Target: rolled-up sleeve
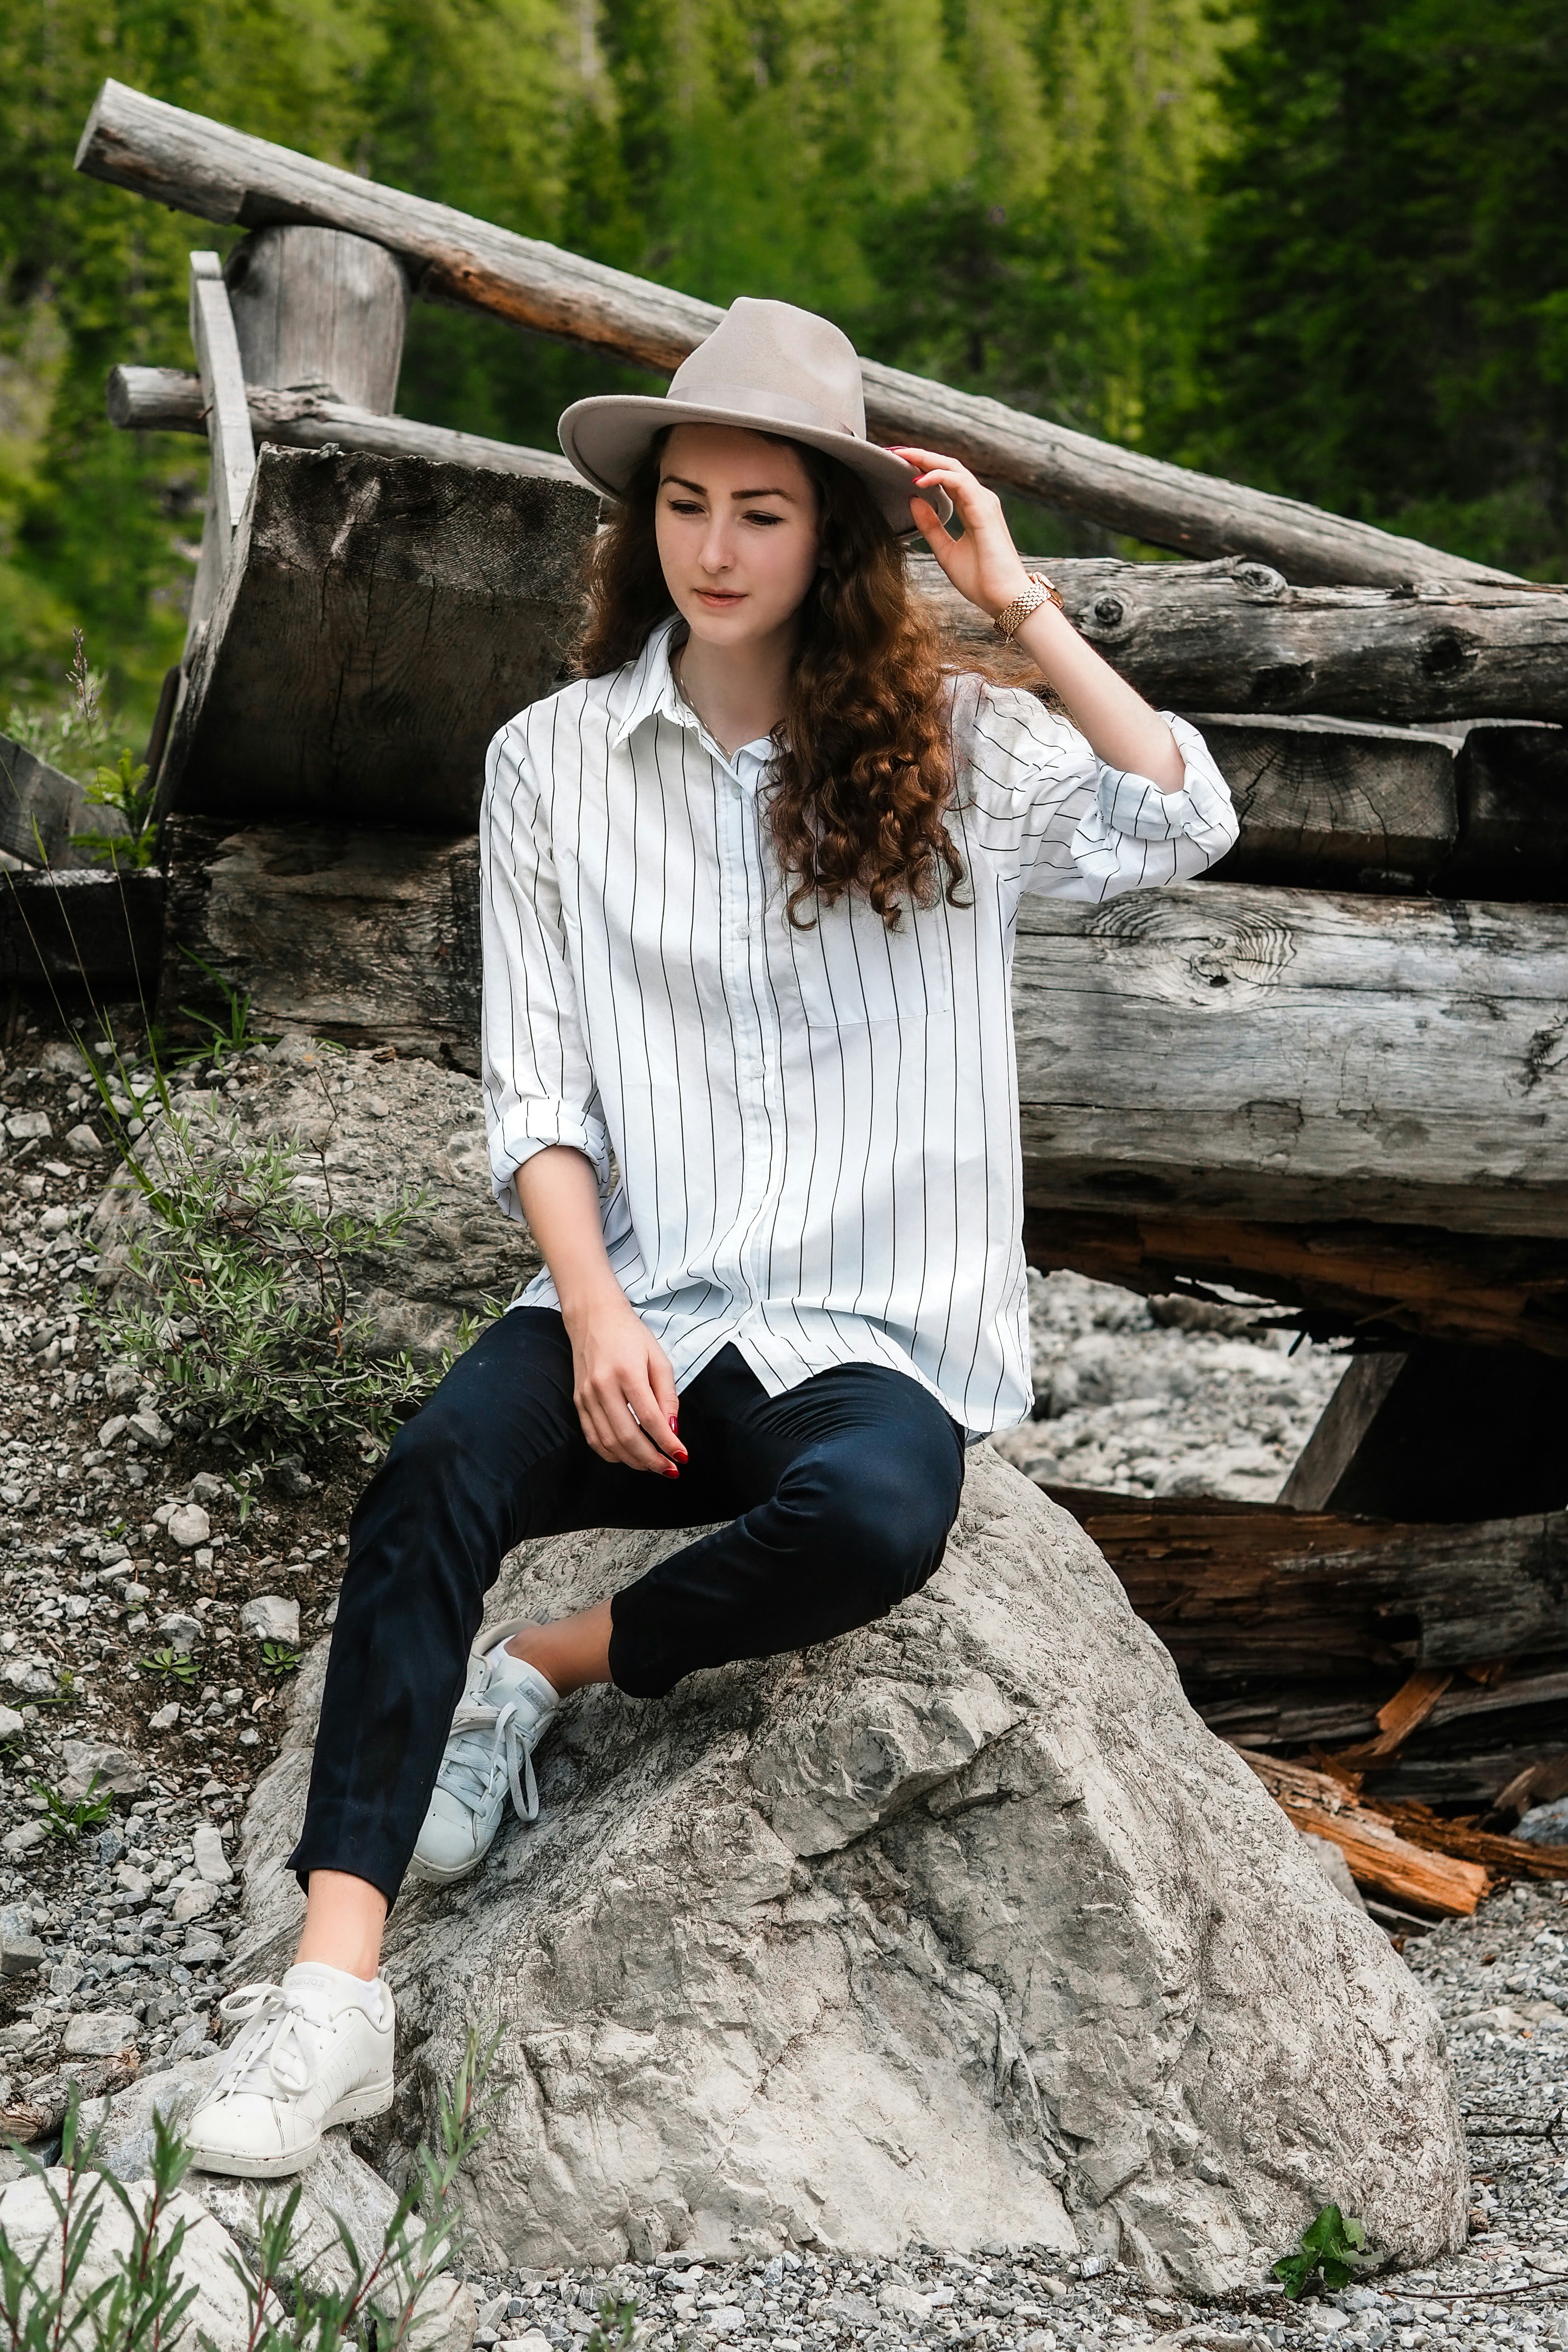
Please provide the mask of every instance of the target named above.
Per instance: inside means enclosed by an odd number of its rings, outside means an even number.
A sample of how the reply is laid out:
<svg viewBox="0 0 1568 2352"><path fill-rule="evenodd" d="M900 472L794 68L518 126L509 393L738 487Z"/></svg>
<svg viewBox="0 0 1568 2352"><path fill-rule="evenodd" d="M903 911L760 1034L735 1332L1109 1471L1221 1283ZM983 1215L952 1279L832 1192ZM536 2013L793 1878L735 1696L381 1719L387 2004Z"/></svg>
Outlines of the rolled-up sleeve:
<svg viewBox="0 0 1568 2352"><path fill-rule="evenodd" d="M512 1180L519 1166L539 1150L555 1143L573 1146L592 1160L602 1190L610 1178L607 1132L584 1040L549 828L522 724L515 720L501 730L489 745L479 829L482 972L481 1063L493 1197L511 1219L522 1217Z"/></svg>
<svg viewBox="0 0 1568 2352"><path fill-rule="evenodd" d="M1237 837L1238 824L1227 786L1199 731L1186 719L1164 712L1185 766L1182 788L1166 793L1150 779L1107 766L1072 723L1024 689L987 687L976 697L972 736L974 780L998 848L1008 845L1015 887L1040 895L1096 901L1131 889L1193 879L1226 853Z"/></svg>

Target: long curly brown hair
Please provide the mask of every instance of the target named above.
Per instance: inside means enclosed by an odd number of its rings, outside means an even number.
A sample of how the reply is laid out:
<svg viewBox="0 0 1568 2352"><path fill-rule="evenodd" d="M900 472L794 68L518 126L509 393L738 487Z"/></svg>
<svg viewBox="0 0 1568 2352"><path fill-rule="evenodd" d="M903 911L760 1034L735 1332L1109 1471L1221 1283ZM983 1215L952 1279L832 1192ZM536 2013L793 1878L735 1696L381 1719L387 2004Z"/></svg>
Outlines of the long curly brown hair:
<svg viewBox="0 0 1568 2352"><path fill-rule="evenodd" d="M901 544L860 478L831 457L794 441L816 492L821 562L801 611L799 648L783 720L767 812L781 869L790 882L785 912L799 929L812 925L798 910L810 899L830 906L849 892L860 893L890 929L897 927L905 894L922 908L955 897L963 878L963 862L942 820L954 791L942 657L936 629L918 612L908 587ZM595 543L589 567L587 619L573 664L579 676L603 676L638 656L655 626L675 612L657 548L656 514L662 434Z"/></svg>

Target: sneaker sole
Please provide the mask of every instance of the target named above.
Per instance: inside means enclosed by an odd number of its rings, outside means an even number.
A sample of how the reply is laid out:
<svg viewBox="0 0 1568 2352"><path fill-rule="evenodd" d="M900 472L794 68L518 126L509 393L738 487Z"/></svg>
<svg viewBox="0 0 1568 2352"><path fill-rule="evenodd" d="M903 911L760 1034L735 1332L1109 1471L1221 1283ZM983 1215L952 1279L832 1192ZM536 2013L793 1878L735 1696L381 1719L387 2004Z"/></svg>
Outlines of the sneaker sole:
<svg viewBox="0 0 1568 2352"><path fill-rule="evenodd" d="M305 2150L250 2158L224 2151L208 2152L197 2147L192 2157L193 2169L237 2178L261 2179L278 2179L307 2169L321 2154L320 2135ZM371 2119L391 2110L395 2086L390 2083L370 2086L344 2096L325 2115L321 2128L322 2133L343 2124Z"/></svg>
<svg viewBox="0 0 1568 2352"><path fill-rule="evenodd" d="M490 1849L488 1844L483 1851L468 1863L451 1867L446 1867L428 1863L416 1855L411 1858L406 1870L406 1875L420 1883L441 1885L455 1884L477 1871L487 1858Z"/></svg>

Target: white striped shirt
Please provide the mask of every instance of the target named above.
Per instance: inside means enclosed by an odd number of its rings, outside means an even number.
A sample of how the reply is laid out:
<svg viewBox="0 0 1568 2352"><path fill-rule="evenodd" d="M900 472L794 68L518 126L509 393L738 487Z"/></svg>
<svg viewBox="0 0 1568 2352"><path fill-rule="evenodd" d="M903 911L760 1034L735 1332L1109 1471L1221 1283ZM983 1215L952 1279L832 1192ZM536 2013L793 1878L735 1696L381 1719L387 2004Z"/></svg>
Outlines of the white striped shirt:
<svg viewBox="0 0 1568 2352"><path fill-rule="evenodd" d="M1237 829L1227 790L1197 731L1172 718L1187 772L1177 793L1102 765L1082 735L1028 692L957 678L950 713L957 791L947 822L966 870L961 903L910 908L892 934L860 898L817 909L815 929L792 929L763 803L772 746L763 739L727 759L677 690L668 665L673 620L621 671L569 686L521 712L491 742L481 821L484 1089L494 1196L516 1218L515 1170L546 1145L574 1145L597 1169L608 1257L627 1298L669 1357L679 1391L730 1341L772 1395L841 1362L885 1363L919 1381L973 1436L1018 1423L1031 1407L1017 1092L1009 987L1017 900L1024 889L1083 900L1197 875L1233 844ZM558 1304L547 1270L513 1304Z"/></svg>

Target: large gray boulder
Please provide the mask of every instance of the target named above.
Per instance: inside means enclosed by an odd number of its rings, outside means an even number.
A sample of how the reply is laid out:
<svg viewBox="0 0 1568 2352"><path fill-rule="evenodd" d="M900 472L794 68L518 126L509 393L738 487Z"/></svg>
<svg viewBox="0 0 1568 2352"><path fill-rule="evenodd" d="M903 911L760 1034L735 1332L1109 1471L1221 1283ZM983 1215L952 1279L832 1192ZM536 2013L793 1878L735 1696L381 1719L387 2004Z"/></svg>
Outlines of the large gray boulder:
<svg viewBox="0 0 1568 2352"><path fill-rule="evenodd" d="M1133 2262L1147 2279L1213 2293L1256 2278L1329 2199L1363 2218L1373 2242L1408 2263L1463 2242L1468 2170L1443 2037L1430 2001L1371 1921L1326 1884L1282 1812L1186 1705L1170 1660L1078 1527L984 1446L971 1453L962 1515L932 1586L884 1622L804 1656L701 1674L654 1705L598 1690L570 1703L542 1760L540 1824L507 1826L481 1874L453 1892L406 1885L389 1923L386 1968L399 2001L400 2132L418 2135L474 2024L498 2035L491 2131L467 2172L468 2210L491 2263L611 2263L677 2247L751 2252L793 2243L876 2253L913 2242L1077 2243ZM257 1787L247 1824L247 1975L288 1962L301 1900L281 1863L295 1835L307 1780L312 1696L301 1688L288 1747ZM559 1538L519 1550L490 1596L492 1613L554 1614L610 1591L680 1538L620 1534Z"/></svg>

